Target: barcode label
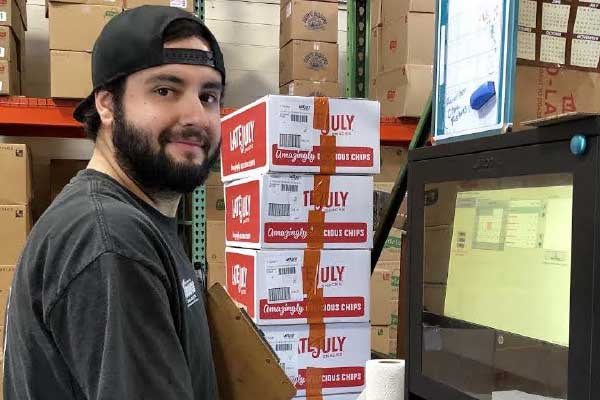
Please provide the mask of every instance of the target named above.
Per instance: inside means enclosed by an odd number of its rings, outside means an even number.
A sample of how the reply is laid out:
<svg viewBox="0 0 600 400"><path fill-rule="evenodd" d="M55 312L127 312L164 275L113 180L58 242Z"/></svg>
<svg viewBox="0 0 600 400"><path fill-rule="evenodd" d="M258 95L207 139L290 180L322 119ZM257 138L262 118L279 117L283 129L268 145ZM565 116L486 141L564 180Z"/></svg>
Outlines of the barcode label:
<svg viewBox="0 0 600 400"><path fill-rule="evenodd" d="M275 346L275 350L279 352L282 351L293 351L293 344L289 343L277 343ZM283 363L282 366L285 370L285 363Z"/></svg>
<svg viewBox="0 0 600 400"><path fill-rule="evenodd" d="M280 276L281 275L288 275L295 274L296 272L296 268L294 267L287 267L283 268L279 268L278 272Z"/></svg>
<svg viewBox="0 0 600 400"><path fill-rule="evenodd" d="M291 292L290 287L284 287L280 288L272 288L268 290L269 301L271 302L280 301L286 301L291 299Z"/></svg>
<svg viewBox="0 0 600 400"><path fill-rule="evenodd" d="M281 147L300 148L301 146L301 135L289 134L280 134L279 146Z"/></svg>
<svg viewBox="0 0 600 400"><path fill-rule="evenodd" d="M302 123L307 123L308 121L308 117L307 115L299 114L295 114L293 113L290 115L292 123L293 122Z"/></svg>
<svg viewBox="0 0 600 400"><path fill-rule="evenodd" d="M7 13L5 12L0 12L0 22L6 22L7 20Z"/></svg>
<svg viewBox="0 0 600 400"><path fill-rule="evenodd" d="M5 49L4 47L0 47L0 58L4 58L5 56Z"/></svg>
<svg viewBox="0 0 600 400"><path fill-rule="evenodd" d="M278 217L289 217L290 215L290 204L269 203L268 206L268 214L269 216Z"/></svg>
<svg viewBox="0 0 600 400"><path fill-rule="evenodd" d="M298 190L299 186L294 184L288 184L284 183L282 184L281 185L281 191L286 192L298 192Z"/></svg>

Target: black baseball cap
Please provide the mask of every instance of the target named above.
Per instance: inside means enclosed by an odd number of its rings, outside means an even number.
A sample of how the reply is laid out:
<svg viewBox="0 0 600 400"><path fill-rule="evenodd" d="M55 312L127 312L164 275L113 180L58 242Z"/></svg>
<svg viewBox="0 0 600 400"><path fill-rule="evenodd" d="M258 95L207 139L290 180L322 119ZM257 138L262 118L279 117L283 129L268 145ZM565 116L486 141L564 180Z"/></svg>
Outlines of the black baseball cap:
<svg viewBox="0 0 600 400"><path fill-rule="evenodd" d="M92 54L92 72L93 90L91 94L78 105L73 114L75 119L82 122L86 110L95 106L95 92L117 79L145 69L168 64L181 64L200 65L212 67L221 74L223 86L225 83L225 68L222 52L214 36L199 18L182 9L168 6L154 6L148 5L125 11L115 16L109 21L100 34L95 43ZM198 49L164 48L164 33L170 24L178 20L189 20L198 24L203 34L203 38L208 42L211 51L203 51Z"/></svg>

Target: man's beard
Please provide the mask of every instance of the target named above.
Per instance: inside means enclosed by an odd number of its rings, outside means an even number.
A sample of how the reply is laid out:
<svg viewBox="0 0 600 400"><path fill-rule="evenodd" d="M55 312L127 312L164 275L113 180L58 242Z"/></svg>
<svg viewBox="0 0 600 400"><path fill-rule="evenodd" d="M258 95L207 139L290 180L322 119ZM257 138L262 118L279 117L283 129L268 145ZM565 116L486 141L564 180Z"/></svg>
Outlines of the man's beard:
<svg viewBox="0 0 600 400"><path fill-rule="evenodd" d="M166 144L175 139L194 138L207 144L211 144L209 138L204 131L196 129L188 129L176 134L170 129L163 130L158 137L159 150L157 152L151 143L152 137L151 133L137 127L126 120L121 104L116 104L113 126L113 144L117 161L122 170L146 192L154 194L167 193L185 194L191 192L197 187L204 183L209 173L212 164L219 157L219 145L215 149L213 154L207 154L205 160L199 165L188 163L174 161L166 154ZM207 153L210 149L206 148Z"/></svg>

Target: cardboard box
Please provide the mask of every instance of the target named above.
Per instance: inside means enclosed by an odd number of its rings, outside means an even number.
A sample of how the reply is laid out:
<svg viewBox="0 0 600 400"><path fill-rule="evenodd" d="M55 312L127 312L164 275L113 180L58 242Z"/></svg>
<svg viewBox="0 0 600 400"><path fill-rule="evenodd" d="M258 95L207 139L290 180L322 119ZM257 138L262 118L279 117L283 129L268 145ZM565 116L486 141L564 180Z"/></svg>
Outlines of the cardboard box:
<svg viewBox="0 0 600 400"><path fill-rule="evenodd" d="M205 186L206 200L206 219L214 221L225 221L225 210L224 193L224 189L222 185L211 185Z"/></svg>
<svg viewBox="0 0 600 400"><path fill-rule="evenodd" d="M210 287L216 283L220 284L225 288L227 283L226 276L226 269L224 263L214 263L208 262L208 270L207 287L211 288Z"/></svg>
<svg viewBox="0 0 600 400"><path fill-rule="evenodd" d="M54 1L56 0L50 0L50 2L61 3L83 4L90 5L97 5L117 7L124 8L124 0L60 0Z"/></svg>
<svg viewBox="0 0 600 400"><path fill-rule="evenodd" d="M273 174L231 182L225 186L226 214L226 246L249 248L307 248L309 243L320 244L327 249L371 249L373 236L372 213L365 211L372 209L372 192L373 182L371 176L340 176ZM328 191L322 200L318 198L328 185ZM320 219L324 213L324 221Z"/></svg>
<svg viewBox="0 0 600 400"><path fill-rule="evenodd" d="M522 127L523 122L574 112L585 112L596 113L600 112L600 74L560 68L543 68L517 65L515 93L520 93L514 98L515 106L514 111L515 127Z"/></svg>
<svg viewBox="0 0 600 400"><path fill-rule="evenodd" d="M206 255L208 263L225 263L225 221L209 221L206 222Z"/></svg>
<svg viewBox="0 0 600 400"><path fill-rule="evenodd" d="M433 65L435 15L423 13L412 13L403 16L399 19L383 25L382 35L381 62L381 67L383 72L394 71L406 64L429 65Z"/></svg>
<svg viewBox="0 0 600 400"><path fill-rule="evenodd" d="M10 27L6 26L0 26L0 61L12 61L17 63L17 66L19 63L19 58L18 43L13 32Z"/></svg>
<svg viewBox="0 0 600 400"><path fill-rule="evenodd" d="M57 159L52 159L50 162L50 197L53 201L62 190L79 171L86 169L90 160Z"/></svg>
<svg viewBox="0 0 600 400"><path fill-rule="evenodd" d="M13 30L20 43L24 43L25 39L25 35L24 33L27 27L27 13L21 11L26 10L25 4L25 0L20 0L16 1L12 0L0 0L0 26L10 26Z"/></svg>
<svg viewBox="0 0 600 400"><path fill-rule="evenodd" d="M271 95L263 98L223 118L221 155L222 159L222 180L226 182L254 175L273 172L318 173L322 170L344 174L377 174L379 170L379 130L380 126L379 105L376 101L357 99L328 99L329 134L335 137L336 155L335 172L321 158L323 137L320 125L315 127L315 106L319 115L323 111L316 99L307 97L275 96Z"/></svg>
<svg viewBox="0 0 600 400"><path fill-rule="evenodd" d="M20 80L20 74L18 70L18 61L0 61L0 95L18 95L21 93Z"/></svg>
<svg viewBox="0 0 600 400"><path fill-rule="evenodd" d="M26 205L31 201L32 197L31 155L28 147L24 144L12 144L0 143L0 171L1 175L0 194L0 204L17 204Z"/></svg>
<svg viewBox="0 0 600 400"><path fill-rule="evenodd" d="M194 1L190 0L124 0L126 10L138 7L144 5L159 5L175 7L184 9L191 13L195 12L194 11Z"/></svg>
<svg viewBox="0 0 600 400"><path fill-rule="evenodd" d="M383 22L382 5L382 0L370 0L370 17L371 29L382 26Z"/></svg>
<svg viewBox="0 0 600 400"><path fill-rule="evenodd" d="M318 1L298 0L287 0L280 10L280 49L292 40L297 40L316 41L332 43L337 43L338 37L338 4Z"/></svg>
<svg viewBox="0 0 600 400"><path fill-rule="evenodd" d="M424 284L423 301L423 305L425 310L438 315L444 315L445 302L446 294L446 285L434 284Z"/></svg>
<svg viewBox="0 0 600 400"><path fill-rule="evenodd" d="M51 2L49 5L49 45L51 50L56 50L86 52L92 52L94 44L96 40L103 28L110 19L122 11L121 7L109 6Z"/></svg>
<svg viewBox="0 0 600 400"><path fill-rule="evenodd" d="M305 81L297 80L299 81L293 81L281 87L280 88L280 94L293 96L314 97L340 97L340 87L338 83L329 82Z"/></svg>
<svg viewBox="0 0 600 400"><path fill-rule="evenodd" d="M401 16L407 15L409 13L435 13L436 7L436 0L382 0L383 23L385 24L398 19Z"/></svg>
<svg viewBox="0 0 600 400"><path fill-rule="evenodd" d="M371 297L370 320L372 325L388 325L392 324L392 315L397 315L397 309L399 293L400 269L388 270L382 269L379 264L371 276Z"/></svg>
<svg viewBox="0 0 600 400"><path fill-rule="evenodd" d="M383 48L382 50L383 42L383 27L377 27L371 30L371 34L369 52L369 80L376 78L379 73L383 72L383 67L381 58L383 54Z"/></svg>
<svg viewBox="0 0 600 400"><path fill-rule="evenodd" d="M431 92L433 77L433 71L432 66L422 65L405 65L401 69L381 74L377 77L376 83L377 89L377 97L381 104L381 116L409 117L420 117L426 104L428 98Z"/></svg>
<svg viewBox="0 0 600 400"><path fill-rule="evenodd" d="M402 240L405 232L398 228L392 227L385 242L384 247L379 258L379 262L387 262L400 263L401 259L401 250Z"/></svg>
<svg viewBox="0 0 600 400"><path fill-rule="evenodd" d="M391 357L394 358L397 356L397 328L393 326L371 326L371 348L372 350Z"/></svg>
<svg viewBox="0 0 600 400"><path fill-rule="evenodd" d="M298 397L306 394L306 372L308 367L322 369L322 394L326 395L351 392L359 393L363 390L365 382L365 362L370 359L370 327L368 323L347 323L343 324L325 324L325 337L321 346L315 346L309 345L309 325L286 325L261 327L266 339L280 358L280 363L285 366L286 373L295 384Z"/></svg>
<svg viewBox="0 0 600 400"><path fill-rule="evenodd" d="M450 258L452 235L452 225L442 226L425 227L424 238L424 248L423 252L424 274L424 283L446 284L448 277L449 262Z"/></svg>
<svg viewBox="0 0 600 400"><path fill-rule="evenodd" d="M406 147L398 146L382 146L380 152L380 173L374 177L376 183L380 182L391 183L393 188L393 184L401 171L406 166L408 159L408 150ZM391 188L389 192L391 193Z"/></svg>
<svg viewBox="0 0 600 400"><path fill-rule="evenodd" d="M0 205L0 265L16 265L19 259L31 227L31 222L29 206L23 205Z"/></svg>
<svg viewBox="0 0 600 400"><path fill-rule="evenodd" d="M6 306L10 291L15 271L15 265L0 265L0 325L4 325L5 317Z"/></svg>
<svg viewBox="0 0 600 400"><path fill-rule="evenodd" d="M325 323L350 322L369 322L369 302L370 250L251 250L235 248L226 248L227 290L231 297L245 308L251 318L259 325L306 324L309 318L308 309L310 305L307 293L312 291L311 284L305 280L317 281L317 287L323 289L323 306L320 315ZM314 260L315 274L307 275L310 261Z"/></svg>
<svg viewBox="0 0 600 400"><path fill-rule="evenodd" d="M292 40L280 50L279 81L279 87L295 80L301 80L338 82L338 45L332 43Z"/></svg>
<svg viewBox="0 0 600 400"><path fill-rule="evenodd" d="M51 91L51 96L55 98L70 98L79 99L87 97L92 92L91 65L91 54L84 52L61 51L53 50L50 53Z"/></svg>

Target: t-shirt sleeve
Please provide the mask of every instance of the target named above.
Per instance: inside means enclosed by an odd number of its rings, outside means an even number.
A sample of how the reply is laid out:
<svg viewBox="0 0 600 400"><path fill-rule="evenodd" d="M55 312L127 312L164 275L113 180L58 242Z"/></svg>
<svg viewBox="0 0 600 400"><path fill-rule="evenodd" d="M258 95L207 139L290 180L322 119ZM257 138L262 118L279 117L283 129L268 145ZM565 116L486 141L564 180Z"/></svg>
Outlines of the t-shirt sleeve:
<svg viewBox="0 0 600 400"><path fill-rule="evenodd" d="M48 318L49 329L77 384L88 400L121 399L191 400L193 396L191 376L170 309L167 289L157 274L152 269L137 262L113 253L106 253L91 264L69 285L65 292L50 311Z"/></svg>

